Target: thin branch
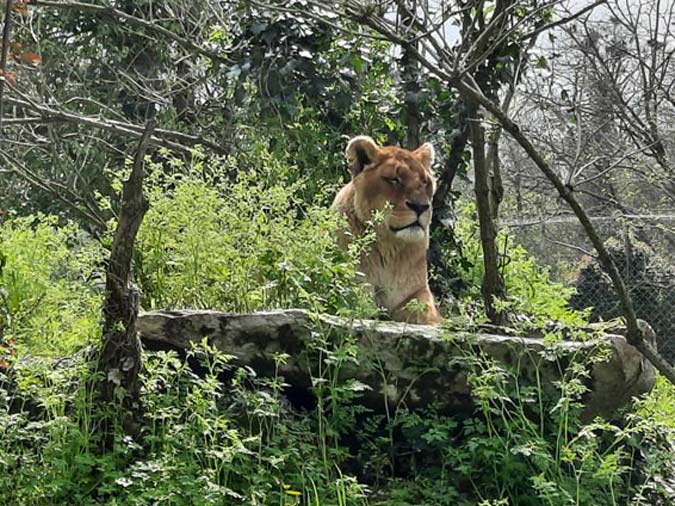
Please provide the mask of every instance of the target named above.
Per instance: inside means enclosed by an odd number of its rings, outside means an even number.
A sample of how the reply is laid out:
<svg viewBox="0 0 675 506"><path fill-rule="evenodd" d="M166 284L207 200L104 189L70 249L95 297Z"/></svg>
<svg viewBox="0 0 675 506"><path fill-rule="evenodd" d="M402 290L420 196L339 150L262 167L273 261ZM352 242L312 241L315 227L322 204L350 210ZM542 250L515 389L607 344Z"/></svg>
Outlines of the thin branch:
<svg viewBox="0 0 675 506"><path fill-rule="evenodd" d="M184 48L207 57L218 63L229 65L235 63L223 54L202 47L161 26L155 23L136 17L112 7L102 6L81 2L68 2L44 0L30 0L28 4L39 6L68 10L76 10L84 12L92 13L99 16L111 18L118 21L125 21L132 25L143 27L144 29L158 33L167 38L175 42Z"/></svg>
<svg viewBox="0 0 675 506"><path fill-rule="evenodd" d="M536 36L543 32L568 23L588 13L599 6L607 3L607 0L597 0L597 1L584 8L572 15L547 24L533 30L520 37L523 41Z"/></svg>
<svg viewBox="0 0 675 506"><path fill-rule="evenodd" d="M7 103L26 110L30 110L39 114L44 118L45 122L59 121L84 125L140 139L144 131L144 127L137 125L109 119L78 115L67 111L57 110L45 105L36 104L27 98L23 100L7 97ZM196 136L168 130L156 129L150 140L152 144L164 146L177 152L191 153L191 147L201 145L219 154L227 154L228 150L222 146Z"/></svg>
<svg viewBox="0 0 675 506"><path fill-rule="evenodd" d="M15 174L33 187L41 190L49 194L76 212L80 214L94 226L100 229L104 229L106 224L106 218L100 214L100 210L90 202L72 190L62 184L55 181L51 181L40 177L25 166L0 151L0 157L9 168L1 172Z"/></svg>
<svg viewBox="0 0 675 506"><path fill-rule="evenodd" d="M592 258L597 258L597 256L587 250L576 245L557 240L547 238L548 241L554 244L576 251L584 255L588 256ZM576 218L575 221L579 221Z"/></svg>
<svg viewBox="0 0 675 506"><path fill-rule="evenodd" d="M11 31L11 26L12 16L11 16L13 5L13 0L6 0L6 5L3 30L2 43L0 58L0 140L2 137L2 123L4 108L3 98L4 92L4 88L7 77L6 72L7 55L9 48L9 39Z"/></svg>
<svg viewBox="0 0 675 506"><path fill-rule="evenodd" d="M639 148L633 151L626 154L617 160L606 168L596 174L585 179L581 181L574 183L574 186L580 186L590 182L599 178L621 165L624 161L631 157L635 155L643 152L649 149L653 146L653 142L652 144ZM575 177L580 174L585 167L584 165L575 175ZM586 165L593 164L596 160L595 158L593 161Z"/></svg>

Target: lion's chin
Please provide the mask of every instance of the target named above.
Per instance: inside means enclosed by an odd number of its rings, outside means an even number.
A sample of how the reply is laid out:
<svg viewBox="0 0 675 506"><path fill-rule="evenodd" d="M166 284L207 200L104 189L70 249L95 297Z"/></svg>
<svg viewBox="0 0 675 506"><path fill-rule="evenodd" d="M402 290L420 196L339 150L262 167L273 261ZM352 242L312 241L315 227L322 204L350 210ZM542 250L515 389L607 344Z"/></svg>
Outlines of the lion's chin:
<svg viewBox="0 0 675 506"><path fill-rule="evenodd" d="M425 229L420 226L414 226L412 227L404 228L404 229L393 232L393 235L399 240L407 242L418 242L426 240L426 233Z"/></svg>

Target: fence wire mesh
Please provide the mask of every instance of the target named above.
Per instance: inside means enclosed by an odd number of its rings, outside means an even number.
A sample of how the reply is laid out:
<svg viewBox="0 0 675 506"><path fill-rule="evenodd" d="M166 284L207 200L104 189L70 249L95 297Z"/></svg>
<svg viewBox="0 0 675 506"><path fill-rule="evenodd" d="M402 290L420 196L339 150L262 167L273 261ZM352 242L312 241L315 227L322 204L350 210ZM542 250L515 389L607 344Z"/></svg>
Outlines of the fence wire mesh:
<svg viewBox="0 0 675 506"><path fill-rule="evenodd" d="M657 335L657 344L659 351L671 364L675 364L675 252L674 231L671 223L669 228L638 227L632 222L629 229L625 224L606 220L595 225L603 236L610 238L606 243L613 259L620 271L631 296L637 316L650 324ZM591 254L582 254L583 251L593 252L579 224L567 223L543 223L534 227L512 228L517 240L525 245L541 264L550 266L554 277L576 287L576 294L570 299L570 305L577 309L590 308L591 321L608 320L622 315L621 305L609 277Z"/></svg>

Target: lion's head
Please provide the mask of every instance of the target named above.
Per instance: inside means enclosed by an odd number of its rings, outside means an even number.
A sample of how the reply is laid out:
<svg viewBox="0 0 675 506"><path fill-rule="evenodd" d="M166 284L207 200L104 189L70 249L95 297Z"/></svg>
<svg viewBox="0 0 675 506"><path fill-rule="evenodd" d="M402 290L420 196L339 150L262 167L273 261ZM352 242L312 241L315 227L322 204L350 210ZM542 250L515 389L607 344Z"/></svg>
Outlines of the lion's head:
<svg viewBox="0 0 675 506"><path fill-rule="evenodd" d="M427 241L431 214L432 198L436 188L435 180L431 168L436 154L431 144L426 143L413 151L391 146L383 147L378 146L371 137L359 136L351 140L345 150L355 190L354 204L357 217L363 222L370 220L374 211L385 210L384 224L378 229L378 234L394 239L409 242Z"/></svg>

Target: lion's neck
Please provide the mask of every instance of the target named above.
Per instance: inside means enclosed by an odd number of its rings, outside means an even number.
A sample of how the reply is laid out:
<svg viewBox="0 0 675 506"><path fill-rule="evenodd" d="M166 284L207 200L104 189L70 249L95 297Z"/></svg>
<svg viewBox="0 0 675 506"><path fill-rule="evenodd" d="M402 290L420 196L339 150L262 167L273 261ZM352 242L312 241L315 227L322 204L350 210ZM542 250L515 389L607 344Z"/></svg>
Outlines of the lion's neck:
<svg viewBox="0 0 675 506"><path fill-rule="evenodd" d="M360 265L369 282L374 286L378 303L389 309L397 307L413 293L428 286L427 284L426 244L422 242L418 243L405 243L389 241L378 241L364 257Z"/></svg>

